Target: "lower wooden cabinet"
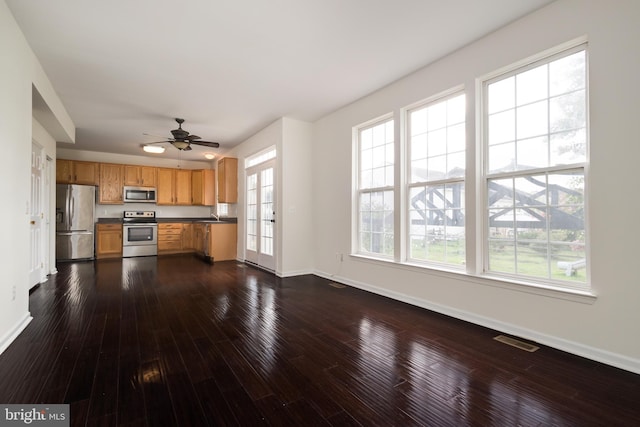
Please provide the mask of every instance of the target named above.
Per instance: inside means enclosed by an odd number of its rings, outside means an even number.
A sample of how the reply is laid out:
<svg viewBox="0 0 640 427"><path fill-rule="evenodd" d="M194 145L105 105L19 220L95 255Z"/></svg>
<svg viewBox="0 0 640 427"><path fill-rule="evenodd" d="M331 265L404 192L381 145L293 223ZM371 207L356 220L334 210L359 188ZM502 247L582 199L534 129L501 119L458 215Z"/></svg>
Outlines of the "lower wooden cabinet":
<svg viewBox="0 0 640 427"><path fill-rule="evenodd" d="M237 255L237 223L219 223L217 224L209 224L208 245L209 243L209 256L212 261L236 260Z"/></svg>
<svg viewBox="0 0 640 427"><path fill-rule="evenodd" d="M158 226L158 254L169 254L193 252L193 240L192 223L160 223Z"/></svg>
<svg viewBox="0 0 640 427"><path fill-rule="evenodd" d="M179 253L182 251L182 223L160 223L158 226L158 254Z"/></svg>
<svg viewBox="0 0 640 427"><path fill-rule="evenodd" d="M105 258L115 258L122 257L123 240L122 229L122 224L97 224L96 229L96 258L100 259Z"/></svg>

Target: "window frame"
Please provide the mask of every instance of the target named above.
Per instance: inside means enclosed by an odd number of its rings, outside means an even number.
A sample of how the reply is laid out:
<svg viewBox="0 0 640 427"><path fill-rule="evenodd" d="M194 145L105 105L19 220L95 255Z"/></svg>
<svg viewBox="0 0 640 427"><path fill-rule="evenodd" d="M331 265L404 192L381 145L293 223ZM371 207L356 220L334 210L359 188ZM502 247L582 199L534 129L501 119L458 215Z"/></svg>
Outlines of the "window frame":
<svg viewBox="0 0 640 427"><path fill-rule="evenodd" d="M462 184L465 194L462 201L462 211L466 213L467 170L467 148L468 144L467 131L468 120L467 115L467 94L463 85L459 85L413 104L401 110L404 124L403 143L406 156L403 160L403 165L407 171L404 178L405 196L401 204L405 210L403 231L405 259L408 264L420 266L447 269L465 272L467 253L465 249L464 263L457 265L451 262L441 262L432 260L415 258L411 258L411 211L410 206L411 200L411 190L418 187L441 186L446 186L454 184ZM464 119L462 123L464 130L464 145L465 169L462 176L428 180L413 182L412 177L412 144L412 124L411 117L412 113L442 103L460 96L464 99ZM464 234L464 243L466 247L467 232L468 228L465 219ZM449 125L444 127L448 129Z"/></svg>
<svg viewBox="0 0 640 427"><path fill-rule="evenodd" d="M380 260L391 261L395 260L395 242L398 236L398 232L395 219L397 215L396 205L395 201L397 197L397 188L396 169L398 166L396 150L398 143L396 130L397 126L393 113L389 113L363 123L352 128L353 152L354 165L353 170L353 199L352 204L353 208L352 217L352 254ZM394 249L392 255L367 251L363 250L361 243L361 236L360 205L361 195L368 192L368 194L387 191L392 192L394 201L393 206L394 225L393 232L393 245ZM394 177L392 185L364 188L361 187L361 169L362 165L361 152L361 132L383 125L389 122L392 123L394 130L393 147L394 151L393 174Z"/></svg>
<svg viewBox="0 0 640 427"><path fill-rule="evenodd" d="M479 100L476 113L478 130L476 141L476 151L477 179L479 190L475 209L479 209L477 232L478 274L484 277L537 287L544 286L567 291L590 292L591 288L588 205L590 142L589 95L589 52L587 40L582 38L550 49L477 79L476 95ZM531 276L522 274L493 271L489 269L489 228L488 181L498 178L514 178L535 175L574 171L581 170L584 178L584 197L583 204L584 212L585 256L586 264L585 268L586 278L584 282L578 282ZM489 85L510 78L554 61L583 51L585 55L585 156L584 161L571 163L503 172L489 172L489 162L488 89ZM547 246L553 243L547 238ZM544 206L549 207L548 203Z"/></svg>

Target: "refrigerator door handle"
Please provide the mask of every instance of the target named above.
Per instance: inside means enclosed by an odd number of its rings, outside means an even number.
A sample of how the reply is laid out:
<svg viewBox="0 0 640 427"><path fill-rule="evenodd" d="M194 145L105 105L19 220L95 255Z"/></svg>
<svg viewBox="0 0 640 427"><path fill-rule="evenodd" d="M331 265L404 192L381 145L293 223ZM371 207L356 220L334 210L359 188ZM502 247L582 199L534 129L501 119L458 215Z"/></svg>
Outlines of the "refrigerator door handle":
<svg viewBox="0 0 640 427"><path fill-rule="evenodd" d="M66 231L67 229L68 231L71 227L70 218L69 219L70 213L70 205L71 187L67 185L65 193L65 209L66 209L64 221Z"/></svg>
<svg viewBox="0 0 640 427"><path fill-rule="evenodd" d="M62 236L84 235L88 235L93 234L93 232L85 230L81 230L83 231L64 232L58 232L55 234Z"/></svg>
<svg viewBox="0 0 640 427"><path fill-rule="evenodd" d="M73 194L71 194L69 200L69 216L68 214L69 220L69 227L67 228L71 228L71 225L73 221L74 215L75 203L75 199L73 196Z"/></svg>

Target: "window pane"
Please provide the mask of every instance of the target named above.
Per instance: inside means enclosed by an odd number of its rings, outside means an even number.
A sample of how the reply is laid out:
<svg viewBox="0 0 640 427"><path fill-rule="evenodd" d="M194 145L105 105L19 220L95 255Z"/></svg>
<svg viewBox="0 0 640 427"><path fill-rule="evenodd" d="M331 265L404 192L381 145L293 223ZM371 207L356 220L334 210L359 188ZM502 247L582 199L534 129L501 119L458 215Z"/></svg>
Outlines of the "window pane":
<svg viewBox="0 0 640 427"><path fill-rule="evenodd" d="M427 118L428 116L427 124L428 130L431 131L438 129L444 128L447 123L447 110L445 102L441 102L432 105L427 108Z"/></svg>
<svg viewBox="0 0 640 427"><path fill-rule="evenodd" d="M447 178L456 178L458 177L463 178L465 174L465 152L460 152L458 153L453 153L448 155L447 158L448 165L447 170Z"/></svg>
<svg viewBox="0 0 640 427"><path fill-rule="evenodd" d="M423 182L427 180L427 159L420 159L422 160L413 161L411 164L411 182Z"/></svg>
<svg viewBox="0 0 640 427"><path fill-rule="evenodd" d="M515 143L513 142L492 146L489 147L488 159L489 163L489 173L504 171L512 171L516 169L515 166L516 163L515 158Z"/></svg>
<svg viewBox="0 0 640 427"><path fill-rule="evenodd" d="M410 191L410 202L409 259L451 264L457 266L464 266L465 256L465 240L464 183L455 183L445 185L413 187Z"/></svg>
<svg viewBox="0 0 640 427"><path fill-rule="evenodd" d="M388 254L389 246L389 238L393 243L394 219L393 211L394 203L394 195L393 191L386 191L384 192L373 192L361 193L359 203L359 219L358 223L359 231L360 251L369 252L377 254Z"/></svg>
<svg viewBox="0 0 640 427"><path fill-rule="evenodd" d="M416 135L427 132L427 113L426 109L421 109L419 110L415 110L410 113L410 123L412 135Z"/></svg>
<svg viewBox="0 0 640 427"><path fill-rule="evenodd" d="M540 102L517 108L517 138L520 139L528 138L533 136L546 135L549 129L548 124L548 111L547 100Z"/></svg>
<svg viewBox="0 0 640 427"><path fill-rule="evenodd" d="M451 178L464 178L466 163L465 151L466 147L466 132L464 120L466 112L464 95L459 95L443 101L438 101L410 112L410 121L411 149L410 153L411 181L413 183ZM426 162L420 161L426 157Z"/></svg>
<svg viewBox="0 0 640 427"><path fill-rule="evenodd" d="M428 174L427 173L428 180L436 180L443 179L446 175L446 156L440 156L436 157L430 157L427 162Z"/></svg>
<svg viewBox="0 0 640 427"><path fill-rule="evenodd" d="M495 114L489 116L489 130L488 134L489 138L489 145L493 145L501 143L515 140L515 110L508 110L501 113Z"/></svg>
<svg viewBox="0 0 640 427"><path fill-rule="evenodd" d="M583 90L556 97L550 99L550 128L552 132L556 132L584 128L586 123L585 108L586 108L585 99L585 93Z"/></svg>
<svg viewBox="0 0 640 427"><path fill-rule="evenodd" d="M393 185L394 146L392 121L388 121L367 129L360 131L359 160L360 174L359 188L364 189L391 186Z"/></svg>
<svg viewBox="0 0 640 427"><path fill-rule="evenodd" d="M439 155L445 154L447 150L447 134L446 129L439 129L439 130L427 133L428 143L428 156L431 157Z"/></svg>
<svg viewBox="0 0 640 427"><path fill-rule="evenodd" d="M585 51L581 51L552 62L549 64L550 84L550 96L555 96L561 94L566 93L585 88L586 86L586 55Z"/></svg>
<svg viewBox="0 0 640 427"><path fill-rule="evenodd" d="M447 125L450 126L466 122L465 121L466 108L465 101L465 96L461 95L447 100Z"/></svg>
<svg viewBox="0 0 640 427"><path fill-rule="evenodd" d="M448 128L447 133L447 141L446 143L448 152L464 151L466 146L465 126L463 122L462 124L452 126Z"/></svg>
<svg viewBox="0 0 640 427"><path fill-rule="evenodd" d="M493 83L488 86L488 113L491 114L509 109L513 109L515 106L515 77L510 77L497 82Z"/></svg>
<svg viewBox="0 0 640 427"><path fill-rule="evenodd" d="M584 271L585 265L584 183L584 174L582 170L521 176L511 179L489 180L489 198L488 221L490 246L489 255L489 270L497 272L508 272L530 277L581 282L586 280ZM496 249L500 242L512 242L516 243L509 250L509 255ZM571 270L569 276L561 276L568 268ZM568 265L565 261L577 264ZM513 257L509 263L508 255Z"/></svg>
<svg viewBox="0 0 640 427"><path fill-rule="evenodd" d="M488 254L489 258L489 270L491 271L507 273L516 273L515 256L515 245L513 242L506 240L496 240L490 239L489 242Z"/></svg>
<svg viewBox="0 0 640 427"><path fill-rule="evenodd" d="M517 170L523 170L535 168L540 168L549 166L549 151L548 136L543 136L520 140L517 143Z"/></svg>
<svg viewBox="0 0 640 427"><path fill-rule="evenodd" d="M550 148L550 159L551 165L558 165L576 163L580 163L586 161L586 147L587 143L586 138L586 133L585 129L581 129L553 134L551 137Z"/></svg>
<svg viewBox="0 0 640 427"><path fill-rule="evenodd" d="M548 98L548 84L547 77L548 69L546 64L544 65L522 73L516 76L516 82L517 105L519 106Z"/></svg>

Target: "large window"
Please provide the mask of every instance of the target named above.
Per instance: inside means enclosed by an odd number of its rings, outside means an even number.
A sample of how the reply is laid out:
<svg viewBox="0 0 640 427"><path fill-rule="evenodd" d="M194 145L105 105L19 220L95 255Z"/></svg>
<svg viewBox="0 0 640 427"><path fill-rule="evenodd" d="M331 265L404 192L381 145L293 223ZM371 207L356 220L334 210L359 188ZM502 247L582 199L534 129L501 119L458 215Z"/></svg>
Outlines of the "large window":
<svg viewBox="0 0 640 427"><path fill-rule="evenodd" d="M391 118L357 130L358 148L358 166L359 164L357 201L358 253L367 254L392 257L394 253L394 139L394 122Z"/></svg>
<svg viewBox="0 0 640 427"><path fill-rule="evenodd" d="M408 111L408 131L409 163L408 211L409 221L408 257L411 261L440 263L462 267L465 263L465 214L464 210L465 190L464 182L465 174L465 95L458 93L447 98L434 101Z"/></svg>
<svg viewBox="0 0 640 427"><path fill-rule="evenodd" d="M484 141L485 154L484 177L486 196L486 229L485 270L494 273L554 281L586 283L585 193L585 167L587 160L587 111L586 52L583 46L486 81L484 88L485 106L484 123L486 131Z"/></svg>
<svg viewBox="0 0 640 427"><path fill-rule="evenodd" d="M383 260L451 271L458 269L467 274L570 291L587 289L588 280L586 206L588 179L588 89L586 44L564 46L479 79L475 94L470 88L457 87L403 109L354 129L354 141L356 193L353 199L353 253ZM402 128L395 131L401 140L394 138L394 119ZM474 118L478 132L472 131L469 117ZM469 115L472 105L477 106L476 114Z"/></svg>

